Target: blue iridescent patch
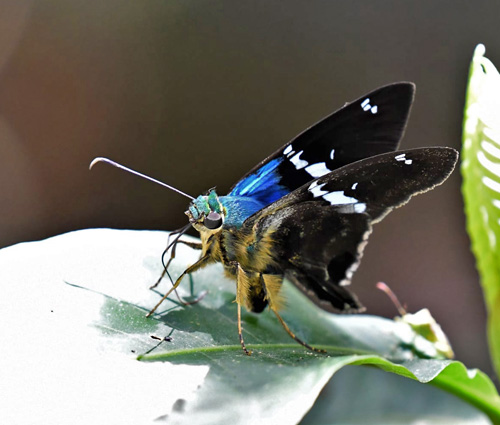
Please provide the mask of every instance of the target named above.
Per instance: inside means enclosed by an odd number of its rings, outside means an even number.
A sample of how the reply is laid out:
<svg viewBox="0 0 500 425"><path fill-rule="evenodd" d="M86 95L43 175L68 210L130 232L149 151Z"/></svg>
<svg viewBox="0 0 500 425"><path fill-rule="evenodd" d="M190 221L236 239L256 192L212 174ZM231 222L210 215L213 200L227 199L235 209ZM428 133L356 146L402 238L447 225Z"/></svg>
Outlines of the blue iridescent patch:
<svg viewBox="0 0 500 425"><path fill-rule="evenodd" d="M280 185L281 176L278 172L278 167L284 159L282 158L275 158L260 168L254 173L248 176L239 182L228 195L228 197L241 196L250 197L255 201L261 203L262 207L266 206L282 197L290 192L286 187Z"/></svg>
<svg viewBox="0 0 500 425"><path fill-rule="evenodd" d="M227 211L224 224L226 226L234 226L238 228L242 225L245 220L256 212L262 209L265 205L252 197L246 197L229 195L220 197L219 200L226 209Z"/></svg>

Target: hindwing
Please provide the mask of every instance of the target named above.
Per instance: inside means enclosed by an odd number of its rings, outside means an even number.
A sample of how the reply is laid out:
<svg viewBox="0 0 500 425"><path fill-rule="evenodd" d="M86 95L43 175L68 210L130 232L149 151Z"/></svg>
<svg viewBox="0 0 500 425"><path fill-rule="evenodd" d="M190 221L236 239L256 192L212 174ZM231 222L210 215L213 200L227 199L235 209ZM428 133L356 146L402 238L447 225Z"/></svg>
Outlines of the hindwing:
<svg viewBox="0 0 500 425"><path fill-rule="evenodd" d="M363 308L355 296L344 287L350 283L352 274L357 268L373 224L379 221L392 210L406 203L412 196L429 190L445 181L456 164L458 154L454 149L435 147L393 152L371 157L343 167L308 183L251 216L243 223L242 232L253 235L252 247L259 252L259 241L271 236L273 241L272 264L288 277L298 288L323 309L336 312L349 312L358 311Z"/></svg>

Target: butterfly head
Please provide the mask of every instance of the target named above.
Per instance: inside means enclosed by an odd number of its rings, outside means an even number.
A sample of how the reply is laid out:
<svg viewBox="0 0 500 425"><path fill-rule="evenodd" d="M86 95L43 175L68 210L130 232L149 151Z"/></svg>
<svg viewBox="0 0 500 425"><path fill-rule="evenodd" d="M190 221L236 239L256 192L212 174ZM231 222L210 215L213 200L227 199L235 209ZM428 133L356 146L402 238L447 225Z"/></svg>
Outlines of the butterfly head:
<svg viewBox="0 0 500 425"><path fill-rule="evenodd" d="M221 230L225 217L226 211L214 189L210 189L205 195L200 195L191 202L187 211L185 212L194 228L201 233L216 233Z"/></svg>

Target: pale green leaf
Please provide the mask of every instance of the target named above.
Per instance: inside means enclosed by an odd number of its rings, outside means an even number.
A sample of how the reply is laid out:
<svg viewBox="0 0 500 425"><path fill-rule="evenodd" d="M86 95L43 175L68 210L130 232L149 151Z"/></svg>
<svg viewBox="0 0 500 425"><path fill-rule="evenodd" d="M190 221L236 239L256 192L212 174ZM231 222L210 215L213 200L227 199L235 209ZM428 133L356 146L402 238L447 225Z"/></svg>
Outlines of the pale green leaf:
<svg viewBox="0 0 500 425"><path fill-rule="evenodd" d="M238 344L234 283L225 279L220 266L211 266L192 275L193 296L209 290L205 298L194 306L182 307L174 298L165 302L157 316L147 319L145 314L161 296L147 288L162 272L159 257L167 238L166 233L101 230L87 230L60 236L40 242L17 245L0 251L2 339L5 347L1 360L0 415L5 423L140 424L167 417L169 424L295 424L308 412L322 389L333 374L346 365L371 365L422 382L428 382L459 397L451 397L442 391L419 383L421 397L409 392L398 422L384 414L389 423L408 423L404 418L455 418L455 423L488 423L488 419L471 405L485 412L494 423L500 423L500 401L493 384L482 372L466 369L460 362L428 358L437 354L432 344L415 334L407 324L369 316L337 316L323 312L291 287L285 288L289 306L282 314L294 331L308 342L327 349L328 356L311 353L291 340L274 317L266 311L261 314L244 313L244 330L247 343L253 351L251 358L245 355ZM181 246L171 271L176 275L196 259L197 253ZM380 393L381 384L378 380L361 381L370 399ZM188 279L181 288L180 294L190 300L191 286ZM402 396L394 388L395 394L387 392L385 401ZM163 291L171 285L164 281L159 289ZM159 339L170 336L171 340L159 343Z"/></svg>
<svg viewBox="0 0 500 425"><path fill-rule="evenodd" d="M475 51L470 70L463 129L462 169L463 181L463 191L467 220L467 229L471 239L472 247L477 263L488 313L488 334L491 354L497 373L500 373L500 75L492 63L484 56L485 48L480 44Z"/></svg>

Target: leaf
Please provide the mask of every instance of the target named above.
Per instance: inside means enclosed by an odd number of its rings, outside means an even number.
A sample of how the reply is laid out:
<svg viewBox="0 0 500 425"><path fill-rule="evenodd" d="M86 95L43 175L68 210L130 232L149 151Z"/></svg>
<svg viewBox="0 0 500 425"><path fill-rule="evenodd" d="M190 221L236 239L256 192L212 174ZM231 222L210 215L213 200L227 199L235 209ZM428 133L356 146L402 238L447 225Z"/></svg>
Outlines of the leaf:
<svg viewBox="0 0 500 425"><path fill-rule="evenodd" d="M2 341L9 341L0 368L2 375L0 417L9 419L5 423L120 423L146 423L168 416L168 424L195 423L239 424L251 422L260 424L297 423L312 406L321 390L333 374L346 365L370 365L445 389L483 410L494 423L500 423L500 401L494 386L484 374L476 370L468 371L460 362L427 358L437 353L431 344L411 331L408 325L370 316L336 316L321 311L290 286L286 288L288 307L282 314L293 330L307 341L328 350L328 355L311 353L291 340L274 317L267 312L259 315L244 313L244 334L253 354L250 358L242 352L237 339L234 283L224 279L220 266L208 267L194 274L192 290L188 280L181 287L181 295L189 300L208 289L208 295L195 305L183 307L174 298L165 302L160 315L147 319L145 314L161 296L147 288L161 273L159 256L166 242L166 233L102 230L87 230L64 235L40 242L21 244L0 251ZM441 405L447 405L446 417L453 413L487 422L484 416L455 397L446 399L439 390L423 406L432 405L441 413ZM181 246L173 265L173 274L178 275L198 254ZM150 336L162 339L168 336L171 340L160 342ZM161 290L168 288L169 282L162 282ZM377 394L380 387L371 385ZM138 353L143 361L136 361Z"/></svg>
<svg viewBox="0 0 500 425"><path fill-rule="evenodd" d="M488 334L491 356L498 375L500 376L500 213L500 75L492 63L484 57L485 49L483 45L477 45L470 69L464 118L462 159L463 191L467 221L467 227L480 276L488 314Z"/></svg>
<svg viewBox="0 0 500 425"><path fill-rule="evenodd" d="M349 366L339 371L327 385L311 410L300 424L303 425L313 424L372 425L408 424L457 425L471 424L482 425L491 423L487 417L478 417L475 411L464 403L458 404L455 397L435 387L427 385L373 368L353 367Z"/></svg>

